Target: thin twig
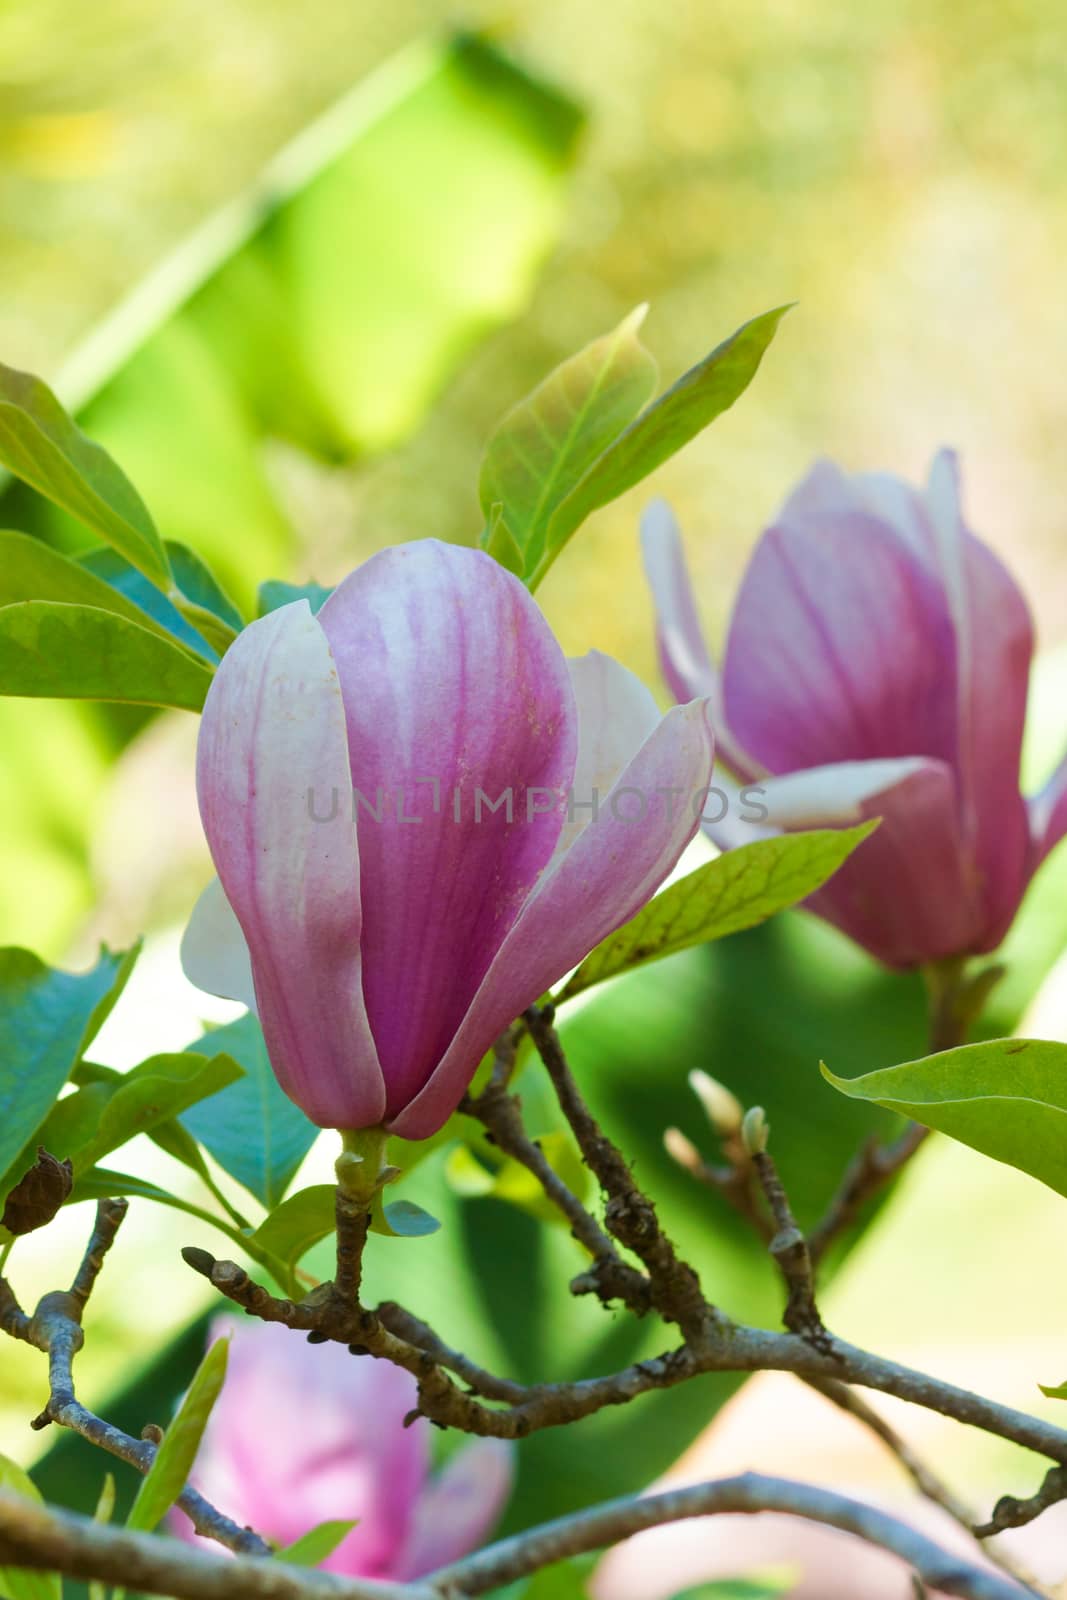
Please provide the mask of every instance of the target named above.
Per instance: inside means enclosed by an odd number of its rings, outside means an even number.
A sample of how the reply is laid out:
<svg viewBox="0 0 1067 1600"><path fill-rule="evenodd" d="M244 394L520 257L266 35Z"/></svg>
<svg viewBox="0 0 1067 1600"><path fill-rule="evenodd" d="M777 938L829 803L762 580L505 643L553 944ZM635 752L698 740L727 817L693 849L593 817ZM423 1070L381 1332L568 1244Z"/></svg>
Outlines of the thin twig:
<svg viewBox="0 0 1067 1600"><path fill-rule="evenodd" d="M609 1233L642 1261L650 1280L654 1305L664 1318L677 1323L689 1341L705 1339L716 1315L705 1299L695 1270L680 1258L659 1222L652 1201L637 1188L624 1157L598 1126L580 1094L552 1025L552 1010L532 1008L523 1014L526 1026L549 1075L562 1110L577 1139L583 1159L595 1175L607 1199L604 1219Z"/></svg>
<svg viewBox="0 0 1067 1600"><path fill-rule="evenodd" d="M783 1317L785 1327L808 1340L825 1353L832 1354L833 1345L817 1307L813 1270L807 1242L795 1219L788 1197L774 1161L767 1149L752 1152L752 1163L774 1220L776 1230L769 1244L769 1252L779 1268L787 1290L787 1302Z"/></svg>

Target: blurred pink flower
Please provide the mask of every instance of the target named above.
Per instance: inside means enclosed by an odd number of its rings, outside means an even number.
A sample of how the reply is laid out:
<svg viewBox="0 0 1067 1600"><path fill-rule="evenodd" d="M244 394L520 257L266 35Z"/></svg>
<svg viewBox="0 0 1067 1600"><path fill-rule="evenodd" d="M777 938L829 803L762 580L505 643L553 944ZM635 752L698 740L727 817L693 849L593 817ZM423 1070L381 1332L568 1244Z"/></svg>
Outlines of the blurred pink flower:
<svg viewBox="0 0 1067 1600"><path fill-rule="evenodd" d="M450 1116L498 1033L651 897L697 829L699 806L673 804L672 794L698 793L710 783L713 739L702 702L661 716L649 691L621 665L595 652L569 663L525 586L482 552L429 540L384 551L350 574L314 617L305 600L284 607L247 627L223 659L204 708L197 755L201 816L220 880L202 896L182 945L186 972L199 987L258 1006L270 1059L284 1090L321 1126L355 1130L382 1124L407 1138L430 1137ZM595 787L600 808L567 816L567 790L586 808Z"/></svg>
<svg viewBox="0 0 1067 1600"><path fill-rule="evenodd" d="M406 1371L368 1356L354 1357L340 1344L308 1345L304 1336L280 1325L216 1319L211 1336L231 1335L227 1378L204 1435L191 1481L219 1510L284 1547L324 1521L358 1519L358 1524L322 1566L343 1575L404 1581L418 1578L476 1548L491 1531L509 1494L513 1475L511 1447L504 1440L478 1439L461 1447L436 1476L430 1473L428 1423L421 1418L405 1429L404 1418L416 1406L416 1382ZM175 1509L170 1529L192 1543L197 1538L187 1517Z"/></svg>
<svg viewBox="0 0 1067 1600"><path fill-rule="evenodd" d="M755 549L734 607L721 675L712 667L699 626L677 528L666 505L650 506L643 529L646 567L657 609L660 656L671 690L680 702L711 695L719 753L743 782L761 789L770 832L856 822L877 815L883 823L809 904L888 965L902 967L996 948L1006 933L1034 871L1067 829L1067 760L1029 804L1019 791L1020 757L1033 639L1028 605L1008 571L963 522L955 456L941 452L922 491L886 474L849 475L822 461L796 489ZM708 833L725 848L762 836L734 810Z"/></svg>

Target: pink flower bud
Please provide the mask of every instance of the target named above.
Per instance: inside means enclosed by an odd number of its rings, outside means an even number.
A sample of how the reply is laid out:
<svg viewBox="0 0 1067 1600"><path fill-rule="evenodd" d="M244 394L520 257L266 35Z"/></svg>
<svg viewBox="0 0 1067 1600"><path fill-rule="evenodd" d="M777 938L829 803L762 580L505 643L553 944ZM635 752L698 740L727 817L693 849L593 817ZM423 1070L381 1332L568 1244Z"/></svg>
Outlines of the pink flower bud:
<svg viewBox="0 0 1067 1600"><path fill-rule="evenodd" d="M694 833L712 765L712 735L703 702L659 715L650 692L621 665L595 652L569 664L537 606L520 582L483 553L430 540L385 551L348 576L315 617L301 600L248 626L223 659L205 704L197 755L201 816L219 877L195 911L182 948L187 973L202 988L256 1005L273 1067L286 1092L321 1126L356 1129L382 1124L408 1138L430 1137L451 1115L485 1052L504 1028L652 896Z"/></svg>
<svg viewBox="0 0 1067 1600"><path fill-rule="evenodd" d="M479 1439L462 1446L437 1475L429 1471L429 1424L421 1418L405 1429L404 1420L417 1404L417 1385L409 1374L385 1361L353 1356L340 1344L308 1345L304 1336L283 1326L219 1318L211 1336L231 1335L227 1381L207 1425L192 1477L193 1484L225 1514L284 1548L322 1522L356 1520L357 1524L322 1566L343 1575L409 1581L459 1558L482 1543L495 1525L512 1486L512 1449L506 1441ZM197 1538L187 1517L177 1509L170 1515L171 1531L192 1542Z"/></svg>
<svg viewBox="0 0 1067 1600"><path fill-rule="evenodd" d="M646 567L657 607L660 659L677 700L712 696L719 753L766 809L763 830L739 820L739 807L708 833L725 848L773 831L851 823L880 815L881 825L809 904L888 965L904 968L948 957L988 952L1001 943L1036 867L1067 829L1067 760L1029 806L1019 792L1019 766L1033 639L1028 605L1007 570L963 522L955 456L941 452L921 492L886 474L846 475L830 462L819 463L792 495L754 552L733 611L721 675L713 667L702 639L676 525L664 505L651 506L644 525Z"/></svg>

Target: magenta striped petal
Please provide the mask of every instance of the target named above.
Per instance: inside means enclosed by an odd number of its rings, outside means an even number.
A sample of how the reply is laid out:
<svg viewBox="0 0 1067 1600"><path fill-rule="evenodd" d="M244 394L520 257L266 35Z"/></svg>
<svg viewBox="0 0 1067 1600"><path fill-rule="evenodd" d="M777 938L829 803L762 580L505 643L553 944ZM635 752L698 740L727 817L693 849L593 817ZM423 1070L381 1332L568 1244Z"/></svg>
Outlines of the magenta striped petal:
<svg viewBox="0 0 1067 1600"><path fill-rule="evenodd" d="M283 1088L316 1123L333 1127L366 1127L380 1121L385 1109L384 1084L364 1004L360 956L360 872L348 802L349 766L341 689L326 637L304 600L276 611L245 629L224 657L205 703L198 749L198 795L204 828L221 883L248 945L260 1018L271 1062ZM309 806L310 790L319 816L328 817L336 794L337 814L331 821L313 821Z"/></svg>
<svg viewBox="0 0 1067 1600"><path fill-rule="evenodd" d="M1033 646L1033 625L1025 598L997 556L965 527L960 504L958 465L954 452L942 451L933 463L926 497L939 567L944 581L956 633L959 668L959 729L958 750L963 834L982 878L987 924L981 949L993 949L1001 940L1014 915L1032 867L1029 819L1019 786L1021 749Z"/></svg>
<svg viewBox="0 0 1067 1600"><path fill-rule="evenodd" d="M979 882L961 846L954 774L944 762L924 761L894 786L868 797L857 806L858 820L879 815L881 824L807 904L891 967L903 968L972 950L983 926Z"/></svg>
<svg viewBox="0 0 1067 1600"><path fill-rule="evenodd" d="M563 822L561 794L573 777L577 743L576 714L566 661L544 618L522 584L484 554L430 540L395 548L374 557L342 583L318 614L337 663L344 695L352 782L362 800L357 823L363 902L363 988L387 1090L386 1116L395 1117L422 1088L446 1050L506 934L554 850ZM511 792L512 820L504 799Z"/></svg>
<svg viewBox="0 0 1067 1600"><path fill-rule="evenodd" d="M869 515L852 513L831 519L804 519L776 525L762 537L745 575L730 627L724 671L724 699L729 723L747 751L771 773L844 761L920 755L951 762L955 752L957 695L953 628L941 584L892 529Z"/></svg>
<svg viewBox="0 0 1067 1600"><path fill-rule="evenodd" d="M408 1138L429 1137L446 1120L476 1065L501 1030L608 935L637 912L671 870L699 826L700 802L712 778L713 740L706 701L695 701L668 712L622 773L595 819L546 873L504 941L448 1051L423 1091L393 1122L394 1131Z"/></svg>

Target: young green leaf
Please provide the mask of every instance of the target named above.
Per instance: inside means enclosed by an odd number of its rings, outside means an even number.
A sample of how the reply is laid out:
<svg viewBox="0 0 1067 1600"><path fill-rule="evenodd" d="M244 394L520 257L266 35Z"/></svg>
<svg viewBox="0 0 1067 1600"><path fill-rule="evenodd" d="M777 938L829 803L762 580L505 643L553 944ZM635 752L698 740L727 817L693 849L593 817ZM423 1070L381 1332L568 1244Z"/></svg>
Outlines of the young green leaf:
<svg viewBox="0 0 1067 1600"><path fill-rule="evenodd" d="M38 1140L36 1134L77 1061L101 1027L124 986L139 951L139 946L125 953L103 952L97 965L87 973L73 974L50 969L30 952L14 948L0 950L0 1210L7 1194L33 1161Z"/></svg>
<svg viewBox="0 0 1067 1600"><path fill-rule="evenodd" d="M170 589L171 574L166 552L150 515L136 490L110 456L77 428L51 390L40 379L0 364L0 463L48 499L67 511L119 551L150 579Z"/></svg>
<svg viewBox="0 0 1067 1600"><path fill-rule="evenodd" d="M544 1222L569 1228L569 1224L559 1209L549 1201L540 1185L527 1168L513 1158L504 1156L485 1139L478 1143L477 1154L468 1144L459 1144L449 1155L444 1169L454 1192L469 1198L491 1197L513 1205ZM539 1136L537 1143L552 1169L582 1202L588 1197L590 1176L570 1135L561 1130Z"/></svg>
<svg viewBox="0 0 1067 1600"><path fill-rule="evenodd" d="M990 1157L1025 1172L1067 1197L1067 1044L1042 1040L1001 1039L970 1045L847 1080L838 1077L822 1064L823 1075L833 1086L851 1098L876 1103L948 1135Z"/></svg>
<svg viewBox="0 0 1067 1600"><path fill-rule="evenodd" d="M60 1574L0 1565L0 1597L4 1600L61 1600L61 1581ZM43 1505L43 1498L35 1485L21 1467L0 1454L0 1489L37 1505Z"/></svg>
<svg viewBox="0 0 1067 1600"><path fill-rule="evenodd" d="M0 694L24 697L93 699L200 710L212 678L209 667L153 630L116 613L88 605L30 600L0 608Z"/></svg>
<svg viewBox="0 0 1067 1600"><path fill-rule="evenodd" d="M1040 1384L1038 1386L1041 1391L1046 1397L1054 1399L1067 1399L1067 1383L1051 1386Z"/></svg>
<svg viewBox="0 0 1067 1600"><path fill-rule="evenodd" d="M153 1056L114 1083L86 1085L73 1099L103 1090L108 1094L90 1139L77 1149L63 1152L72 1156L78 1178L110 1152L159 1123L165 1122L238 1080L243 1069L229 1056L221 1052L208 1060L191 1052Z"/></svg>
<svg viewBox="0 0 1067 1600"><path fill-rule="evenodd" d="M243 617L210 568L196 552L180 542L166 540L165 547L179 595L174 596L176 606L221 655L245 625Z"/></svg>
<svg viewBox="0 0 1067 1600"><path fill-rule="evenodd" d="M286 1547L276 1552L275 1559L287 1564L305 1567L317 1567L333 1553L357 1525L358 1520L328 1520L311 1529Z"/></svg>
<svg viewBox="0 0 1067 1600"><path fill-rule="evenodd" d="M412 1201L401 1199L394 1202L375 1206L372 1213L371 1230L387 1236L413 1238L424 1237L440 1231L440 1221Z"/></svg>
<svg viewBox="0 0 1067 1600"><path fill-rule="evenodd" d="M132 619L161 633L169 642L175 642L214 665L220 654L197 629L186 619L173 601L119 554L108 546L99 546L78 556L78 564L105 584L109 596L118 595L134 607ZM103 609L119 610L119 606L110 599L99 602Z"/></svg>
<svg viewBox="0 0 1067 1600"><path fill-rule="evenodd" d="M208 1033L187 1049L206 1056L225 1050L244 1070L244 1076L209 1102L204 1102L183 1115L184 1126L201 1142L223 1169L248 1189L269 1211L278 1206L319 1131L281 1089L271 1067L258 1020L250 1014Z"/></svg>
<svg viewBox="0 0 1067 1600"><path fill-rule="evenodd" d="M544 550L546 532L558 507L566 500L598 458L642 410L654 392L658 375L655 361L637 336L647 308L641 305L613 330L561 364L531 393L508 412L491 435L484 454L479 485L480 499L491 539L494 507L501 506L499 522L522 557L524 570L534 570Z"/></svg>
<svg viewBox="0 0 1067 1600"><path fill-rule="evenodd" d="M660 892L632 919L600 945L584 961L556 999L567 1000L596 984L637 966L756 925L809 896L826 882L877 824L876 820L848 829L815 830L756 841L727 852Z"/></svg>
<svg viewBox="0 0 1067 1600"><path fill-rule="evenodd" d="M531 590L538 584L573 533L589 515L640 482L736 402L752 380L788 306L784 306L750 320L689 371L641 414L597 457L553 511L546 532L544 553L528 581Z"/></svg>
<svg viewBox="0 0 1067 1600"><path fill-rule="evenodd" d="M252 1237L253 1244L268 1252L282 1263L290 1276L304 1255L316 1244L334 1231L336 1190L332 1184L310 1186L293 1194L266 1218Z"/></svg>
<svg viewBox="0 0 1067 1600"><path fill-rule="evenodd" d="M127 1520L127 1527L132 1530L153 1531L176 1501L186 1485L211 1411L221 1391L225 1376L229 1340L219 1338L208 1350L173 1421L167 1430L150 1469L142 1481Z"/></svg>
<svg viewBox="0 0 1067 1600"><path fill-rule="evenodd" d="M0 606L5 607L23 601L41 600L88 606L115 613L143 626L149 625L145 612L136 601L111 583L105 573L98 573L84 557L76 560L62 554L38 538L15 531L1 531L0 536ZM105 545L100 551L128 572L137 572ZM142 577L141 582L151 590L149 583Z"/></svg>

